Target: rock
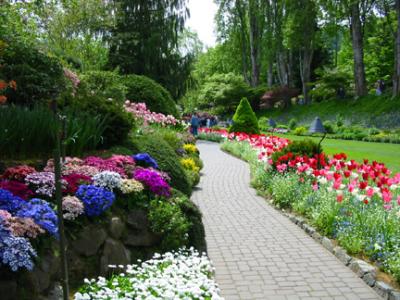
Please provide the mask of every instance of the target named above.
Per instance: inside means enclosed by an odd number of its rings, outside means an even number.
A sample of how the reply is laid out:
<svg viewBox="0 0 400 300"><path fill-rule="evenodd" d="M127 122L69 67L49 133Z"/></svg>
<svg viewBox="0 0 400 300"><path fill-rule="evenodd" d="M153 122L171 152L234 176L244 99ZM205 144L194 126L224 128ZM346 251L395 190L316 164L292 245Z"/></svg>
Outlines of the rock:
<svg viewBox="0 0 400 300"><path fill-rule="evenodd" d="M102 256L100 260L101 266L101 274L104 275L108 272L108 265L128 265L131 261L130 252L125 248L122 242L118 241L108 238L105 242Z"/></svg>
<svg viewBox="0 0 400 300"><path fill-rule="evenodd" d="M299 217L295 217L296 219L296 224L298 224L299 226L303 226L302 225L305 221L303 218Z"/></svg>
<svg viewBox="0 0 400 300"><path fill-rule="evenodd" d="M320 242L321 242L322 238L322 237L318 232L314 232L312 235L312 238L317 241Z"/></svg>
<svg viewBox="0 0 400 300"><path fill-rule="evenodd" d="M393 289L392 288L392 287L385 283L381 281L377 281L375 284L374 289L377 293L379 295L384 299L389 299L389 296Z"/></svg>
<svg viewBox="0 0 400 300"><path fill-rule="evenodd" d="M50 274L42 271L38 269L34 271L32 275L37 284L38 290L41 293L48 289L51 283L50 278Z"/></svg>
<svg viewBox="0 0 400 300"><path fill-rule="evenodd" d="M322 240L322 242L321 242L324 247L329 251L333 253L333 251L334 245L333 245L331 240L325 237L323 237Z"/></svg>
<svg viewBox="0 0 400 300"><path fill-rule="evenodd" d="M129 212L129 213L127 217L127 222L130 226L131 227L136 230L146 230L149 226L149 222L147 216L147 212L143 210L136 210Z"/></svg>
<svg viewBox="0 0 400 300"><path fill-rule="evenodd" d="M117 239L117 240L121 238L122 234L123 233L125 229L125 225L122 220L118 217L112 217L110 221L109 231L112 238Z"/></svg>
<svg viewBox="0 0 400 300"><path fill-rule="evenodd" d="M144 230L136 232L130 231L124 240L124 244L126 245L133 246L139 246L146 247L153 246L159 243L161 239L161 237L153 233L148 230Z"/></svg>
<svg viewBox="0 0 400 300"><path fill-rule="evenodd" d="M353 259L350 264L350 269L358 275L358 276L362 278L365 274L369 273L373 276L376 277L376 272L375 268L371 265L362 260L357 259Z"/></svg>
<svg viewBox="0 0 400 300"><path fill-rule="evenodd" d="M363 278L362 278L365 283L372 287L374 286L376 282L376 278L370 273L368 273L364 275Z"/></svg>
<svg viewBox="0 0 400 300"><path fill-rule="evenodd" d="M295 216L291 215L290 215L289 219L294 223L296 224L297 221Z"/></svg>
<svg viewBox="0 0 400 300"><path fill-rule="evenodd" d="M107 236L106 232L104 229L94 225L92 225L83 229L79 236L77 240L71 243L76 252L82 255L91 256L95 255L103 244Z"/></svg>
<svg viewBox="0 0 400 300"><path fill-rule="evenodd" d="M17 292L17 283L12 281L0 281L0 291L1 299L4 300L13 300L18 299Z"/></svg>
<svg viewBox="0 0 400 300"><path fill-rule="evenodd" d="M63 291L61 286L60 283L56 282L54 285L53 289L51 290L46 298L48 300L62 300L63 298Z"/></svg>
<svg viewBox="0 0 400 300"><path fill-rule="evenodd" d="M309 234L311 236L317 231L312 227L307 224L305 224L304 223L303 228L307 234Z"/></svg>
<svg viewBox="0 0 400 300"><path fill-rule="evenodd" d="M339 247L335 247L333 250L334 255L345 265L348 266L352 258L347 253L343 248Z"/></svg>
<svg viewBox="0 0 400 300"><path fill-rule="evenodd" d="M391 291L389 296L389 300L400 300L400 292L396 291Z"/></svg>

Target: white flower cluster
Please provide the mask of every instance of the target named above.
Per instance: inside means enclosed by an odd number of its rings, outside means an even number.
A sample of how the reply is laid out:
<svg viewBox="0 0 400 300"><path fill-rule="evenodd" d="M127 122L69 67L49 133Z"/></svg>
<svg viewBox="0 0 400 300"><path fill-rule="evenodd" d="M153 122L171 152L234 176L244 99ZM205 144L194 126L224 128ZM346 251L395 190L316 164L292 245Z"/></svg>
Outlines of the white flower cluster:
<svg viewBox="0 0 400 300"><path fill-rule="evenodd" d="M122 183L122 179L121 175L115 172L109 171L104 171L97 174L92 177L94 184L94 185L106 188L112 191L117 188L120 188Z"/></svg>
<svg viewBox="0 0 400 300"><path fill-rule="evenodd" d="M113 277L110 280L100 277L96 280L85 280L86 285L74 296L74 300L111 299L145 299L150 300L165 299L169 300L179 299L220 300L224 299L219 294L219 289L212 278L213 270L211 263L205 255L202 256L196 251L191 248L190 250L184 249L177 252L169 252L162 255L158 254L154 255L153 259L147 261L139 265L126 265L125 272Z"/></svg>
<svg viewBox="0 0 400 300"><path fill-rule="evenodd" d="M123 179L121 183L120 189L123 194L127 194L136 192L140 192L143 191L144 187L142 183L134 179Z"/></svg>

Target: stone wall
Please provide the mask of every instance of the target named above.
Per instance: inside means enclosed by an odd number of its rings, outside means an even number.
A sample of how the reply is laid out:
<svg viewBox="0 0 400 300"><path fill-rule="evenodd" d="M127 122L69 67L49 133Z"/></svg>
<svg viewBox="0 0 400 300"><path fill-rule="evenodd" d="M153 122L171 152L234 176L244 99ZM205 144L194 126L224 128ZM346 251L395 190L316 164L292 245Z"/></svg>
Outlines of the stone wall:
<svg viewBox="0 0 400 300"><path fill-rule="evenodd" d="M100 275L108 275L108 265L123 265L135 262L139 259L149 259L158 249L162 237L151 232L149 221L147 217L147 211L143 209L137 209L127 212L113 213L98 222L83 222L82 228L77 228L74 235L69 228L67 232L68 246L68 260L70 284L73 288L81 285L84 278L95 278ZM54 249L58 249L58 243L55 239L46 244L38 246L41 250L35 268L32 272L22 271L15 273L4 268L0 270L0 295L2 300L47 299L59 299L60 291L56 292L60 276L60 264L58 254Z"/></svg>

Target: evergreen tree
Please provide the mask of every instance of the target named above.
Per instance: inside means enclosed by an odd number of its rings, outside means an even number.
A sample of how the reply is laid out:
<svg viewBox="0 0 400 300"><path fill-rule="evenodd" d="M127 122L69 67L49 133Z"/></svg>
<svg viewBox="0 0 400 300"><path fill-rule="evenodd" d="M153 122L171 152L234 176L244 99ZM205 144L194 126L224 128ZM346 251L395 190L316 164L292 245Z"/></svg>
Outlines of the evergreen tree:
<svg viewBox="0 0 400 300"><path fill-rule="evenodd" d="M233 117L233 124L228 131L233 132L243 132L253 134L259 133L259 130L257 118L248 101L247 98L242 98L240 104L239 104Z"/></svg>
<svg viewBox="0 0 400 300"><path fill-rule="evenodd" d="M185 20L188 14L186 7L186 0L116 0L115 5L116 23L114 28L111 32L110 43L109 63L112 68L118 67L123 74L135 74L147 76L158 82L164 86L176 97L181 93L181 88L178 84L184 84L190 73L190 64L192 60L191 55L181 55L178 45L179 39L179 34L183 31Z"/></svg>

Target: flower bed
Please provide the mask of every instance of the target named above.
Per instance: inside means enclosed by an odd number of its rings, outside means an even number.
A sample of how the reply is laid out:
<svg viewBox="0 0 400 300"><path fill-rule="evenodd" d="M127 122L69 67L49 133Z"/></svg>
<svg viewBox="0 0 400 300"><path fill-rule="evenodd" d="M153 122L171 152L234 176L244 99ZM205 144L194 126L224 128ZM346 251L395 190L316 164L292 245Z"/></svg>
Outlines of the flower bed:
<svg viewBox="0 0 400 300"><path fill-rule="evenodd" d="M58 237L58 223L53 196L55 191L54 161L49 160L44 171L39 172L32 167L24 166L19 166L7 169L1 177L0 184L0 250L0 265L8 266L14 271L24 268L32 271L36 254L32 247L31 241L46 233ZM128 156L114 155L107 159L92 156L84 159L74 158L67 158L62 170L63 196L63 204L64 218L69 221L75 220L81 215L92 217L99 216L112 206L116 198L144 191L148 193L153 197L162 196L166 198L170 196L171 188L161 172L156 169L136 166L134 157ZM148 154L142 154L135 157L145 156L154 161ZM13 247L19 251L12 251Z"/></svg>
<svg viewBox="0 0 400 300"><path fill-rule="evenodd" d="M85 279L85 285L75 295L75 300L108 299L203 299L218 300L223 298L219 296L219 291L218 287L212 278L213 270L210 262L206 256L202 256L196 251L192 249L188 250L182 250L175 252L169 252L162 255L156 253L153 258L138 265L116 266L112 266L121 271L108 279L101 277L91 280Z"/></svg>
<svg viewBox="0 0 400 300"><path fill-rule="evenodd" d="M223 145L224 149L244 158L251 162L254 177L253 182L256 187L272 196L272 200L278 207L291 209L306 216L314 226L318 228L322 233L337 240L339 244L352 254L367 256L384 270L390 273L400 282L400 174L394 174L383 164L366 160L360 163L347 159L346 155L342 153L327 158L323 155L312 157L294 155L289 152L272 161L273 154L284 149L291 142L283 138L261 135L229 134L219 131L228 141Z"/></svg>

